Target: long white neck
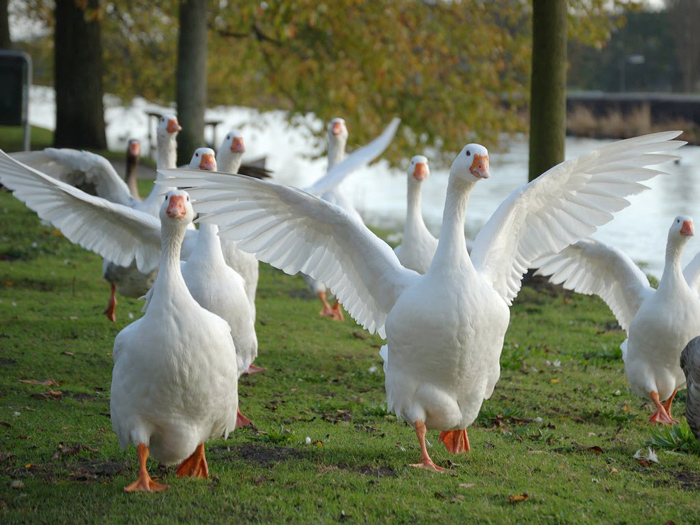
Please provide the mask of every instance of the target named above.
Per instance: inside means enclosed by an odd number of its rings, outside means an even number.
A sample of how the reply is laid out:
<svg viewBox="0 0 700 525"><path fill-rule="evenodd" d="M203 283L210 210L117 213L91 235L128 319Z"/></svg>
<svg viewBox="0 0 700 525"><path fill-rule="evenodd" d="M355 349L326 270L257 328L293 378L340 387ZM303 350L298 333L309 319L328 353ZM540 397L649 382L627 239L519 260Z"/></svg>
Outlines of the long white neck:
<svg viewBox="0 0 700 525"><path fill-rule="evenodd" d="M225 264L225 261L221 245L221 240L218 234L219 229L217 225L202 221L199 224L197 243L195 253L189 258L202 257L214 262L220 262Z"/></svg>
<svg viewBox="0 0 700 525"><path fill-rule="evenodd" d="M404 227L404 238L413 231L417 231L419 229L427 229L424 222L421 208L422 184L409 175L407 187L407 212L406 221Z"/></svg>
<svg viewBox="0 0 700 525"><path fill-rule="evenodd" d="M181 272L180 259L181 248L188 222L179 220L161 221L161 256L158 274L153 287L153 292L147 313L157 311L164 306L172 303L172 298L186 291L188 296L189 294Z"/></svg>
<svg viewBox="0 0 700 525"><path fill-rule="evenodd" d="M328 169L332 168L344 160L345 154L346 139L341 137L333 137L329 138L328 145Z"/></svg>
<svg viewBox="0 0 700 525"><path fill-rule="evenodd" d="M465 181L451 175L448 182L447 195L443 215L443 220L437 250L429 270L443 266L454 267L461 263L465 263L473 269L471 261L468 255L464 231L466 208L471 193L477 181Z"/></svg>
<svg viewBox="0 0 700 525"><path fill-rule="evenodd" d="M177 144L175 135L170 133L159 133L157 136L157 169L173 169L177 167ZM167 192L177 188L168 186L163 186L154 184L154 186L144 202L144 207L157 215L161 205L162 197ZM162 178L159 172L156 177L158 179Z"/></svg>
<svg viewBox="0 0 700 525"><path fill-rule="evenodd" d="M226 173L237 174L242 162L242 153L233 153L225 147L224 151L219 151L216 156L217 166L217 170Z"/></svg>
<svg viewBox="0 0 700 525"><path fill-rule="evenodd" d="M670 286L671 288L681 282L686 283L682 272L681 259L683 251L690 237L686 236L669 236L666 248L665 261L664 269L661 280L659 284L659 290L663 290Z"/></svg>

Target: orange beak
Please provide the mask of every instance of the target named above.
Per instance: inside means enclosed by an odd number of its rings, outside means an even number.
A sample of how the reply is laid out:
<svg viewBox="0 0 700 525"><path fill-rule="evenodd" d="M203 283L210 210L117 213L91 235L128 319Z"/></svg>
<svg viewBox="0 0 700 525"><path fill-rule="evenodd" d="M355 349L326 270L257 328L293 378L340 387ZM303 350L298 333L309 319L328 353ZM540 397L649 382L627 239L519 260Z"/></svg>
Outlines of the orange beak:
<svg viewBox="0 0 700 525"><path fill-rule="evenodd" d="M691 221L684 221L683 223L680 231L681 235L694 236L694 229L693 222Z"/></svg>
<svg viewBox="0 0 700 525"><path fill-rule="evenodd" d="M199 166L200 170L216 171L217 167L216 161L214 155L210 154L203 154Z"/></svg>
<svg viewBox="0 0 700 525"><path fill-rule="evenodd" d="M244 141L242 137L237 137L232 140L231 149L230 147L232 153L243 153L246 151L245 148Z"/></svg>
<svg viewBox="0 0 700 525"><path fill-rule="evenodd" d="M181 127L176 119L169 119L168 123L167 128L166 127L168 133L173 133L178 132L182 130L182 127Z"/></svg>
<svg viewBox="0 0 700 525"><path fill-rule="evenodd" d="M331 132L334 135L339 135L342 133L343 127L341 122L335 121L337 122L334 122L332 127Z"/></svg>
<svg viewBox="0 0 700 525"><path fill-rule="evenodd" d="M186 216L185 197L180 195L171 195L170 198L166 213L168 217L178 219L182 219Z"/></svg>
<svg viewBox="0 0 700 525"><path fill-rule="evenodd" d="M129 149L129 153L133 156L140 156L140 143L137 141L130 141L128 149Z"/></svg>
<svg viewBox="0 0 700 525"><path fill-rule="evenodd" d="M428 177L428 172L427 165L421 162L416 164L413 175L415 179L422 182Z"/></svg>
<svg viewBox="0 0 700 525"><path fill-rule="evenodd" d="M489 178L490 175L489 170L489 159L488 155L474 155L473 163L470 168L470 173L474 176L478 178L483 179Z"/></svg>

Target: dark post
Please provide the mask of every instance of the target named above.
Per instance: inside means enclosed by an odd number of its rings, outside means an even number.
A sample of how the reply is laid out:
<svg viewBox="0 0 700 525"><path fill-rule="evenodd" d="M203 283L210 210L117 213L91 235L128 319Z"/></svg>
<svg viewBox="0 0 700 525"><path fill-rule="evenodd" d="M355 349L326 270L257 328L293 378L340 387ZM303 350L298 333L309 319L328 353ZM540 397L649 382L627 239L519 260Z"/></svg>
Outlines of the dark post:
<svg viewBox="0 0 700 525"><path fill-rule="evenodd" d="M530 120L529 180L532 180L553 166L564 160L566 127L566 78L567 56L567 0L533 0L533 40Z"/></svg>

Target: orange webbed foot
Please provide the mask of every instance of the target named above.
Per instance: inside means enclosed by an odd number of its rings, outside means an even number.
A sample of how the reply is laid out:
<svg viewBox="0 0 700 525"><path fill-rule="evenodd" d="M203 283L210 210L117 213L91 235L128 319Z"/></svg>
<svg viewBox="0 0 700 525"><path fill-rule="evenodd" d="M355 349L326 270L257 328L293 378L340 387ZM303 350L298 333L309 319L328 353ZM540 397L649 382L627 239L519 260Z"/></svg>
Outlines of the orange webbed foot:
<svg viewBox="0 0 700 525"><path fill-rule="evenodd" d="M137 446L137 451L139 458L139 476L137 480L123 489L127 492L137 492L141 491L146 492L157 492L167 490L169 486L155 482L148 473L146 467L146 462L149 455L149 450L144 444L140 443Z"/></svg>
<svg viewBox="0 0 700 525"><path fill-rule="evenodd" d="M245 375L249 375L255 373L261 372L265 372L267 370L264 368L260 367L253 364L252 363L244 373Z"/></svg>
<svg viewBox="0 0 700 525"><path fill-rule="evenodd" d="M665 405L660 402L658 393L655 391L651 391L650 396L655 405L657 409L655 413L650 417L649 421L653 423L664 424L669 425L674 423L678 423L678 421L671 417L667 411ZM669 407L673 399L673 395L667 402Z"/></svg>
<svg viewBox="0 0 700 525"><path fill-rule="evenodd" d="M251 420L245 416L240 412L239 408L237 412L236 428L241 428L247 426L252 425L252 420Z"/></svg>
<svg viewBox="0 0 700 525"><path fill-rule="evenodd" d="M111 292L110 297L107 308L103 312L112 322L116 322L116 307L117 303L116 296L116 288L114 284L111 284Z"/></svg>
<svg viewBox="0 0 700 525"><path fill-rule="evenodd" d="M445 445L448 451L454 454L465 453L471 451L466 429L459 429L461 430L443 431L440 434L440 439Z"/></svg>
<svg viewBox="0 0 700 525"><path fill-rule="evenodd" d="M428 470L439 473L446 471L446 469L438 466L434 464L433 460L428 459L428 460L421 463L411 464L410 467L420 468Z"/></svg>
<svg viewBox="0 0 700 525"><path fill-rule="evenodd" d="M178 477L193 477L205 479L208 478L208 466L206 461L203 442L195 450L192 455L181 463L176 472Z"/></svg>

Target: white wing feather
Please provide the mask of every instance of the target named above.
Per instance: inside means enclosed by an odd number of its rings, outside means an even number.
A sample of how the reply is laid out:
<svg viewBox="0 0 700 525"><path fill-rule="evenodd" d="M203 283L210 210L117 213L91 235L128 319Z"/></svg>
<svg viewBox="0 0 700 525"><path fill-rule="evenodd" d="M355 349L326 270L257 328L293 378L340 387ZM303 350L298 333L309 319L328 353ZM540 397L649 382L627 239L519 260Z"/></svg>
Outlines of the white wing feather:
<svg viewBox="0 0 700 525"><path fill-rule="evenodd" d="M104 258L121 266L129 266L134 259L139 270L146 273L156 268L160 258L160 221L149 214L90 195L70 185L54 179L19 162L0 150L0 182L13 192L14 196L23 202L41 218L50 222L72 242L98 254Z"/></svg>
<svg viewBox="0 0 700 525"><path fill-rule="evenodd" d="M221 175L192 170L160 170L165 177L157 183L166 184L181 183L169 176L176 171L184 176L193 187L189 191L195 211L206 214L199 219L219 225L221 237L235 240L239 249L256 254L257 258L291 274L302 272L326 284L356 321L371 332L378 332L383 338L386 316L405 287L419 277L417 273L401 266L392 249L358 221L340 208L295 188L235 175Z"/></svg>
<svg viewBox="0 0 700 525"><path fill-rule="evenodd" d="M387 128L376 138L366 145L358 149L346 156L344 160L326 172L327 173L312 185L304 189L304 191L318 196L339 186L346 176L372 161L382 154L392 141L400 123L400 118L394 118Z"/></svg>
<svg viewBox="0 0 700 525"><path fill-rule="evenodd" d="M700 293L700 253L698 253L688 264L683 271L683 274L690 288L696 291L696 293Z"/></svg>
<svg viewBox="0 0 700 525"><path fill-rule="evenodd" d="M595 294L602 298L612 311L622 328L626 331L643 301L653 293L647 278L640 268L621 250L590 239L586 239L566 248L556 255L545 257L533 263L533 267L539 267L535 275L551 276L549 280L555 284L563 284L564 288L588 295Z"/></svg>
<svg viewBox="0 0 700 525"><path fill-rule="evenodd" d="M61 149L47 148L42 151L30 152L20 152L11 154L12 158L53 178L87 191L86 187L94 186L95 194L110 201L132 207L138 202L130 193L127 185L117 173L111 163L102 156L88 152L65 148Z"/></svg>
<svg viewBox="0 0 700 525"><path fill-rule="evenodd" d="M602 147L585 156L557 165L536 179L518 189L502 203L476 237L471 255L476 268L493 286L509 305L520 289L522 276L533 261L545 255L557 253L567 246L587 236L612 219L612 213L629 206L626 197L648 188L639 182L664 172L643 167L677 158L671 155L651 153L674 150L683 145L684 141L672 141L681 133L673 131L652 134L616 142Z"/></svg>

